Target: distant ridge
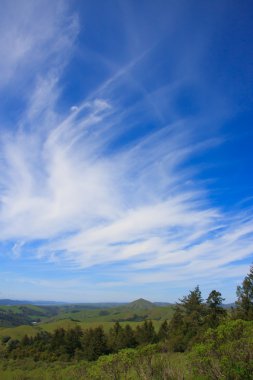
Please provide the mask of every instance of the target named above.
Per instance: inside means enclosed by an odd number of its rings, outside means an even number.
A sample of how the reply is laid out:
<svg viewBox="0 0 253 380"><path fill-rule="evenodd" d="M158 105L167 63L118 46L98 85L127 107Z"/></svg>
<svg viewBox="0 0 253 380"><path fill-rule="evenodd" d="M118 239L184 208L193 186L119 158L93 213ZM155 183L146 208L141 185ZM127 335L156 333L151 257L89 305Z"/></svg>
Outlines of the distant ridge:
<svg viewBox="0 0 253 380"><path fill-rule="evenodd" d="M141 298L127 304L126 306L128 309L135 310L141 310L146 309L144 310L155 308L156 306L155 304L149 301L142 298Z"/></svg>
<svg viewBox="0 0 253 380"><path fill-rule="evenodd" d="M91 309L98 308L109 308L121 306L126 304L127 303L113 302L91 302L87 303L83 302L77 302L45 301L22 300L0 299L0 306L22 306L26 305L45 306L72 306L74 305L79 306L85 308L93 308Z"/></svg>
<svg viewBox="0 0 253 380"><path fill-rule="evenodd" d="M176 305L169 302L155 302L153 303L147 300L141 298L129 303L125 302L72 302L50 301L42 301L20 300L4 299L0 299L0 306L22 306L26 305L47 306L71 306L76 305L85 308L105 308L122 307L126 307L133 310L137 310L150 309L159 306L163 307ZM235 307L235 303L230 303L221 305L225 308L230 309L231 307Z"/></svg>
<svg viewBox="0 0 253 380"><path fill-rule="evenodd" d="M36 301L18 300L4 299L0 299L0 306L17 306L28 305L47 306L58 306L65 305L70 304L66 302L48 301Z"/></svg>

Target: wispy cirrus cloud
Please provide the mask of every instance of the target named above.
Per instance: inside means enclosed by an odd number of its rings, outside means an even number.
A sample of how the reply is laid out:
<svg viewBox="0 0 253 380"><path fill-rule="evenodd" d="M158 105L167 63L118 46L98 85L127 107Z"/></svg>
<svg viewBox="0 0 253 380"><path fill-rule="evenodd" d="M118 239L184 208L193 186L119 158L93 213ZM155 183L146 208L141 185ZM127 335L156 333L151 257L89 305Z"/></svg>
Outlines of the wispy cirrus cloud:
<svg viewBox="0 0 253 380"><path fill-rule="evenodd" d="M0 65L1 74L0 85L7 86L11 83L16 85L19 89L19 81L27 86L27 78L32 79L36 78L39 73L45 74L54 65L54 70L65 62L62 58L67 58L71 52L71 47L78 30L78 20L75 14L69 14L66 2L60 1L54 2L37 0L33 1L2 1L1 6L0 47L2 58Z"/></svg>
<svg viewBox="0 0 253 380"><path fill-rule="evenodd" d="M61 1L45 6L41 2L29 3L29 12L20 18L15 10L16 21L12 27L9 38L19 47L14 55L3 48L5 37L3 32L0 48L8 58L2 69L4 74L0 85L11 90L14 79L24 72L26 78L31 77L29 60L32 60L32 84L27 85L26 103L16 125L10 130L3 129L0 141L0 226L2 243L10 242L14 258L21 260L27 253L36 260L55 262L59 271L66 266L75 273L77 269L101 272L106 268L107 278L97 279L97 286L125 284L129 281L134 284L189 280L206 276L210 278L237 277L232 264L249 258L253 250L252 240L253 230L251 209L246 216L241 211L227 213L222 207L211 203L208 183L199 178L204 165L195 159L223 142L222 137L201 135L197 133L200 123L208 123L202 115L186 116L178 115L172 101L189 82L189 77L167 82L150 89L144 85L145 75L140 74L140 69L150 58L153 48L147 49L113 74L79 103L63 109L59 106L62 94L61 78L74 46L78 30L78 20ZM6 4L9 15L13 12L12 6ZM41 284L51 284L50 280L44 279ZM40 22L35 21L41 11ZM76 284L70 279L66 284ZM223 112L217 119L224 118ZM241 268L246 269L243 262Z"/></svg>

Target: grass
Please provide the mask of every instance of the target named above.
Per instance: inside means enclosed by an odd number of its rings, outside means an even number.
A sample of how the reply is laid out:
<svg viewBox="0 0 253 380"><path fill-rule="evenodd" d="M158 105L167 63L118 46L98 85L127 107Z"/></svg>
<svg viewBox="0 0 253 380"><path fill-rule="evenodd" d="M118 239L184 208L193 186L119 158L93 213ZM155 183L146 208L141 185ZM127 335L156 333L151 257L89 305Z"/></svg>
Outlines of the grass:
<svg viewBox="0 0 253 380"><path fill-rule="evenodd" d="M9 336L13 339L20 339L25 335L31 336L35 336L40 330L41 329L36 326L22 325L22 326L7 328L1 328L0 331L0 338L2 338L4 336Z"/></svg>
<svg viewBox="0 0 253 380"><path fill-rule="evenodd" d="M0 339L5 336L9 336L14 339L20 339L26 335L31 336L35 336L38 332L42 331L53 332L55 329L60 328L69 329L79 325L83 329L96 328L94 327L103 326L105 332L108 332L113 326L115 322L107 322L91 321L77 322L66 319L45 323L41 323L34 326L24 325L16 327L6 328L0 328ZM144 322L126 322L128 321L119 323L123 326L129 324L132 328L136 328L136 326L141 324ZM163 322L161 321L154 320L153 323L157 332L159 330L160 324Z"/></svg>
<svg viewBox="0 0 253 380"><path fill-rule="evenodd" d="M159 307L158 306L148 309L133 310L125 306L110 308L87 309L82 307L82 305L72 305L57 307L43 307L31 305L22 306L18 306L1 306L0 311L9 312L13 314L28 314L31 321L39 318L40 322L35 325L24 325L16 327L0 327L0 339L4 336L9 336L14 339L20 339L25 335L32 336L36 335L39 331L46 331L51 332L58 328L68 329L79 325L82 329L86 329L96 327L102 325L106 333L118 320L123 326L129 324L134 328L144 320L151 319L157 332L162 321L166 319L170 320L173 314L173 309L171 306Z"/></svg>

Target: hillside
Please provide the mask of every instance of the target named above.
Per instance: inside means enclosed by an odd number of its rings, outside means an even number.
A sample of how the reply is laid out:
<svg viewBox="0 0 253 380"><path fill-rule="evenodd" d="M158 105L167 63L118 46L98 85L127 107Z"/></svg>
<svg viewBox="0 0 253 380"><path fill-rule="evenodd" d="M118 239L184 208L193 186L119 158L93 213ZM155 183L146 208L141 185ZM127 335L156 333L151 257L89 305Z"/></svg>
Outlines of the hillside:
<svg viewBox="0 0 253 380"><path fill-rule="evenodd" d="M58 314L60 308L53 306L47 306L23 305L15 306L0 306L0 327L8 327L24 325L30 325L35 322L39 322L48 318L50 318Z"/></svg>
<svg viewBox="0 0 253 380"><path fill-rule="evenodd" d="M129 309L130 310L137 310L135 311L142 310L149 310L156 307L156 305L149 301L142 298L140 298L126 305L125 304L125 308Z"/></svg>

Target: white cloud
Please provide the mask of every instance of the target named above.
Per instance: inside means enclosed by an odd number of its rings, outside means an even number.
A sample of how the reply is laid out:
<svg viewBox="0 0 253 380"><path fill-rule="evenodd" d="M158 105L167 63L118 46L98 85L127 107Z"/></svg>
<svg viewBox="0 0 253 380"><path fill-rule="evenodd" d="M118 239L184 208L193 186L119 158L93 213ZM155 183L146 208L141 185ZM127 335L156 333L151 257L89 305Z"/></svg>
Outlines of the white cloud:
<svg viewBox="0 0 253 380"><path fill-rule="evenodd" d="M123 106L128 94L121 91L123 79L147 55L147 51L110 78L78 106L74 105L66 111L66 116L58 113L55 106L60 95L60 78L73 44L78 29L76 17L70 17L61 2L48 2L44 12L43 2L29 2L29 13L19 19L17 9L9 37L16 48L16 52L5 46L7 37L5 28L0 39L0 50L8 58L0 69L4 74L1 86L11 86L17 75L18 66L29 76L29 63L32 59L32 68L39 65L25 110L16 129L2 134L0 142L0 225L2 241L14 241L13 255L22 255L28 245L40 239L44 240L32 253L36 258L71 264L75 267L86 268L96 265L115 263L123 266L134 283L168 281L168 270L170 280L193 278L197 276L235 276L230 263L249 257L253 250L252 240L253 226L250 212L248 219L237 213L229 215L208 201L208 190L197 180L196 171L202 169L189 166L193 156L220 143L219 139L196 141L192 129L193 120L174 120L153 133L135 139L132 132L141 127L134 116L140 115L141 123L146 123L146 113L150 112L161 120L157 106L159 97L171 97L179 84L157 89L149 96L145 90L142 100L129 107ZM47 59L51 66L46 75L42 75ZM12 7L7 6L8 12L13 13ZM125 143L124 136L128 136L129 142ZM38 21L38 10L42 12ZM154 269L150 277L149 269Z"/></svg>
<svg viewBox="0 0 253 380"><path fill-rule="evenodd" d="M27 85L26 78L32 78L41 70L45 76L45 71L49 71L52 64L60 66L64 61L63 57L69 56L71 46L78 30L78 21L76 15L69 15L65 2L59 1L42 1L40 0L30 1L19 0L21 1L4 1L1 3L0 30L0 48L1 56L0 69L1 73L0 86L7 86L11 84L16 84L16 89L20 88L18 84L21 81L23 85Z"/></svg>
<svg viewBox="0 0 253 380"><path fill-rule="evenodd" d="M2 239L19 240L29 242L39 239L50 240L39 247L35 252L36 256L59 262L66 260L82 268L100 264L126 262L125 267L129 271L154 269L153 281L161 281L165 276L154 275L157 268L173 266L173 278L190 277L208 270L214 270L249 256L253 248L246 234L253 233L253 227L251 222L238 215L229 218L220 210L211 206L206 197L207 192L202 189L196 180L192 181L191 169L180 169L185 161L206 147L213 145L213 141L188 145L188 136L184 137L179 129L169 127L123 149L111 150L109 155L104 153L108 145L114 142L114 120L117 110L113 105L99 98L89 102L74 114L61 121L47 132L36 129L2 138L1 191L1 205L0 222ZM139 277L150 281L150 275L143 275ZM26 248L23 242L18 251Z"/></svg>

